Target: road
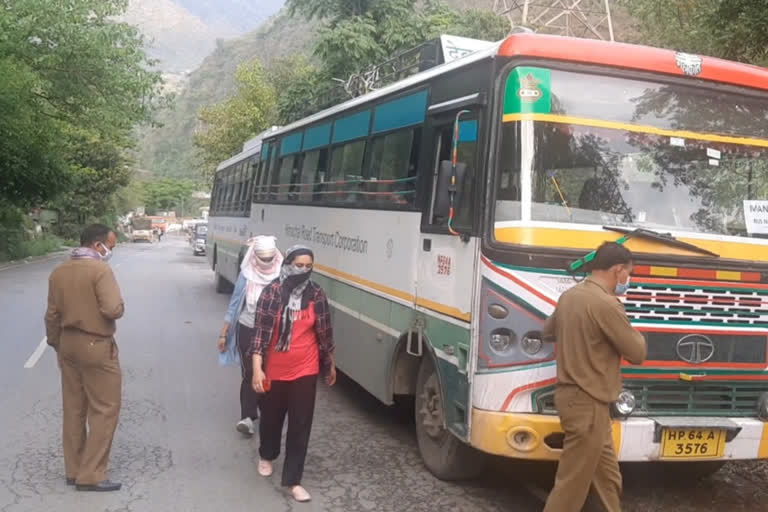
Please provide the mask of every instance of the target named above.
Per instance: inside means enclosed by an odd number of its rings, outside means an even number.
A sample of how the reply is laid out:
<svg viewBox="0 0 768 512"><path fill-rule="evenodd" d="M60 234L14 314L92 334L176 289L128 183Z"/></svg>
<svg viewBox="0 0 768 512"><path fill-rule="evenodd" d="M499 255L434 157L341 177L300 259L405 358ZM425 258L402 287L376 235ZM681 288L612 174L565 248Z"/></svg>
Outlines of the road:
<svg viewBox="0 0 768 512"><path fill-rule="evenodd" d="M478 482L456 484L437 481L421 464L410 419L381 404L344 377L333 390L321 385L304 483L314 497L310 504L295 504L279 485L280 462L272 479L261 479L256 472L258 441L241 438L233 429L238 415L239 369L219 368L214 347L228 297L214 293L212 275L203 258L192 256L188 244L168 236L160 245L119 245L111 262L123 290L128 312L119 324L118 340L124 375L124 404L112 454L110 477L126 484L122 492L105 494L78 493L65 485L60 445L60 384L54 353L46 347L38 361L33 357L44 336L42 321L49 272L61 258L0 270L0 512L75 511L123 512L166 511L234 512L333 511L539 511L542 503L526 488L551 481L551 467L496 460L488 474ZM654 471L643 469L626 481L625 511L643 511L768 510L767 467L759 462L734 465L694 485L659 477Z"/></svg>

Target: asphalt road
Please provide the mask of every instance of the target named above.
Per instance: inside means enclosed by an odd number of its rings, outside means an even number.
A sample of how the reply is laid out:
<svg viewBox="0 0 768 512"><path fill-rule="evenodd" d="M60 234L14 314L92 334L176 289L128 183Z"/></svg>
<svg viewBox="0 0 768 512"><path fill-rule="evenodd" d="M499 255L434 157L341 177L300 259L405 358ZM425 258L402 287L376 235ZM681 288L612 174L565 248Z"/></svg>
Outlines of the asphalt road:
<svg viewBox="0 0 768 512"><path fill-rule="evenodd" d="M110 477L125 483L122 492L104 494L79 493L65 485L60 444L60 384L54 353L46 347L38 361L35 353L44 335L42 321L49 273L60 258L0 270L0 466L0 512L90 512L199 511L203 512L364 511L503 511L532 512L541 510L541 502L525 489L534 484L549 485L552 467L496 460L487 475L475 482L456 484L437 481L421 464L410 418L384 406L344 377L333 390L321 385L303 485L314 495L311 504L295 504L279 485L280 459L274 477L262 480L256 471L258 441L242 438L233 428L238 415L239 369L218 367L215 344L228 298L213 292L213 276L203 257L194 257L184 241L167 236L160 244L117 247L112 263L126 299L126 317L119 322L118 340L124 376L123 408L112 454ZM768 510L767 467L759 463L736 464L707 479L690 485L646 468L626 478L625 510L638 511Z"/></svg>

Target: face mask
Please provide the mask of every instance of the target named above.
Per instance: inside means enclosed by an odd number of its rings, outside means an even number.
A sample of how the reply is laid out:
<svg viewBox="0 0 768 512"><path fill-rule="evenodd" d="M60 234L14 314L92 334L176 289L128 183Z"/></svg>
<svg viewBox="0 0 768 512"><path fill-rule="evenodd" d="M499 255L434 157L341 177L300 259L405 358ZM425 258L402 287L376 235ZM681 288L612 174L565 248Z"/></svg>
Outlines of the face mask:
<svg viewBox="0 0 768 512"><path fill-rule="evenodd" d="M105 254L101 254L101 257L104 262L108 262L112 257L112 252L105 244L101 243L100 242L101 247L105 250Z"/></svg>
<svg viewBox="0 0 768 512"><path fill-rule="evenodd" d="M624 283L618 283L615 288L615 295L618 296L622 296L626 294L630 286L630 282L631 280L629 276L628 275L627 281Z"/></svg>

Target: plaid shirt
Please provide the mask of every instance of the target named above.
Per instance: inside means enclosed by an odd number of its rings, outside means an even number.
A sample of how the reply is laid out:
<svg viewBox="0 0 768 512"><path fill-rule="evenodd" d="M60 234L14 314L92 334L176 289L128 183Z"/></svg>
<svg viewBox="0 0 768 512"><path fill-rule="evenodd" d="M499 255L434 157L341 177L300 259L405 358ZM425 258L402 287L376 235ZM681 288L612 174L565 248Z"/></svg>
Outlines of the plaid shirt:
<svg viewBox="0 0 768 512"><path fill-rule="evenodd" d="M280 283L276 280L264 288L257 303L255 316L254 331L254 337L250 352L251 355L258 354L264 357L270 345L282 307ZM311 294L311 302L314 306L316 318L314 327L319 350L321 373L326 374L330 369L334 347L329 304L325 293L319 285L310 281L305 292Z"/></svg>

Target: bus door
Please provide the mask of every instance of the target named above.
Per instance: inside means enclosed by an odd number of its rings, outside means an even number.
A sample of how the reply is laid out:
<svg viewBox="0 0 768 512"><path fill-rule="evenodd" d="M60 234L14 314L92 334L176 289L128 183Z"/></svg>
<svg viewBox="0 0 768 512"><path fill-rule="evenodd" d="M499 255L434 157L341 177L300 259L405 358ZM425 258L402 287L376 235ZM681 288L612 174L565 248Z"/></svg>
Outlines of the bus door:
<svg viewBox="0 0 768 512"><path fill-rule="evenodd" d="M467 439L469 432L468 426L471 391L471 314L473 307L475 272L478 267L479 241L475 231L478 180L476 173L478 158L477 148L479 110L466 107L431 115L427 132L428 169L431 175L422 220L417 277L417 304L424 321L429 323L427 330L436 353L444 399L445 425L458 436ZM454 169L451 163L452 143L456 118L459 113L458 164L456 168L457 186L453 219L449 219L448 190Z"/></svg>

